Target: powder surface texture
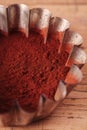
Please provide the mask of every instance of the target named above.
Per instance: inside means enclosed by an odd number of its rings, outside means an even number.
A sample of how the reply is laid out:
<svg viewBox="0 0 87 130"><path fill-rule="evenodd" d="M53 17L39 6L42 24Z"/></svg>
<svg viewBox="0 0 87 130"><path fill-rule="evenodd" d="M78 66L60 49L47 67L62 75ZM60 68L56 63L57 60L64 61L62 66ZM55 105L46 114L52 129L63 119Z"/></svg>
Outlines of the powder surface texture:
<svg viewBox="0 0 87 130"><path fill-rule="evenodd" d="M60 45L59 41L54 39L49 36L46 44L44 44L42 36L35 32L31 31L28 38L25 37L25 35L19 32L14 32L10 34L10 35L6 37L2 35L0 35L0 111L1 113L9 111L15 106L15 103L17 103L26 111L34 111L36 110L38 106L39 100L41 94L45 94L46 96L47 97L53 100L54 100L54 96L60 80L64 80L69 70L69 68L64 66L66 65L65 64L69 55L68 53L63 50L59 53L58 54L59 45Z"/></svg>

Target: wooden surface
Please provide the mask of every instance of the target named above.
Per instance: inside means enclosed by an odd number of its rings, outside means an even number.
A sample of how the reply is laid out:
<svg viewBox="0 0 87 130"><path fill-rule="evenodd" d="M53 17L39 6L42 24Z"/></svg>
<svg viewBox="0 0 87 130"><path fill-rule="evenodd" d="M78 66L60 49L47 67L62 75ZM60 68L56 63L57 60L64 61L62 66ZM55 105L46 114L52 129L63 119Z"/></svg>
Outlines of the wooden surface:
<svg viewBox="0 0 87 130"><path fill-rule="evenodd" d="M82 70L84 74L84 77L82 82L75 88L74 89L63 102L54 112L52 115L44 120L41 121L33 124L29 126L25 127L11 128L12 127L4 128L0 128L0 130L87 130L87 66L86 64ZM83 37L84 38L84 42L83 46L85 47L85 51L87 52L87 14L87 0L41 0L18 0L0 0L0 4L8 5L14 3L23 3L28 4L30 8L35 7L41 7L50 9L54 16L59 16L65 18L69 20L71 24L71 28L76 31L80 33Z"/></svg>

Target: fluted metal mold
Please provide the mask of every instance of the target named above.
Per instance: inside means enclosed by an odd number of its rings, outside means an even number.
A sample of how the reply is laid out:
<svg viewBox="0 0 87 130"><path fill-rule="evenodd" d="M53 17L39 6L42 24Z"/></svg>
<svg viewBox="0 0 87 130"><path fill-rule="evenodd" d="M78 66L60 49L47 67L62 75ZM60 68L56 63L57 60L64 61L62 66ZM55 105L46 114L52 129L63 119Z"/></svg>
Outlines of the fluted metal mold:
<svg viewBox="0 0 87 130"><path fill-rule="evenodd" d="M7 9L2 5L0 5L0 32L6 35L8 34L8 28L7 15Z"/></svg>
<svg viewBox="0 0 87 130"><path fill-rule="evenodd" d="M49 25L49 32L48 32L50 36L51 37L52 37L57 40L60 42L58 43L60 43L58 52L60 53L60 48L61 50L63 38L66 31L67 30L69 29L70 25L69 21L68 21L65 19L58 17L51 17Z"/></svg>
<svg viewBox="0 0 87 130"><path fill-rule="evenodd" d="M33 8L35 9L31 9L30 12L30 29L34 29L38 31L43 35L44 39L44 43L46 43L48 31L49 25L49 21L51 16L51 12L47 9L37 8Z"/></svg>
<svg viewBox="0 0 87 130"><path fill-rule="evenodd" d="M29 33L32 29L39 32L42 35L44 39L44 43L46 43L46 41L49 35L54 38L58 40L59 40L60 45L59 48L59 54L62 49L66 50L66 53L67 51L69 55L65 65L71 67L71 68L66 77L64 81L60 81L58 85L57 89L54 96L54 100L48 99L45 94L42 94L40 97L38 107L36 111L34 112L28 112L23 110L18 102L16 102L16 106L13 107L9 112L4 114L0 114L0 125L5 126L18 126L27 125L33 121L35 121L39 119L41 119L49 115L56 107L67 95L72 89L72 88L82 80L82 73L78 65L80 64L81 65L85 64L87 60L87 56L85 52L78 46L82 44L83 40L81 36L77 33L73 31L69 30L70 24L68 21L62 18L58 17L51 17L51 13L50 11L46 9L38 8L30 9L30 12L28 6L23 4L13 4L15 5L11 5L6 8L5 6L0 6L0 33L2 33L4 35L9 35L7 34L13 30L15 30L20 31L24 33L26 37L28 37ZM78 76L77 74L78 72Z"/></svg>
<svg viewBox="0 0 87 130"><path fill-rule="evenodd" d="M21 4L12 4L14 5L10 5L7 9L8 19L8 23L9 31L14 30L18 30L25 33L25 34L28 38L29 28L28 30L29 22L29 7L27 5Z"/></svg>

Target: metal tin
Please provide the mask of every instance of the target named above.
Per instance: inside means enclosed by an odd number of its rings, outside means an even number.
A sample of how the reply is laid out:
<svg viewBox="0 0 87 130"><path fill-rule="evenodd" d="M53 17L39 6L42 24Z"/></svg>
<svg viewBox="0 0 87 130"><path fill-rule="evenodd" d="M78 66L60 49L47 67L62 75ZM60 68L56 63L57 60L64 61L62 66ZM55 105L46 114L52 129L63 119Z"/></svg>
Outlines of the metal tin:
<svg viewBox="0 0 87 130"><path fill-rule="evenodd" d="M78 46L81 45L83 41L82 37L77 33L70 30L69 31L70 24L68 21L62 18L58 17L51 17L51 13L50 11L46 9L38 8L30 9L30 12L28 6L23 4L13 4L15 5L11 5L6 8L5 6L0 6L0 33L3 33L4 35L8 35L8 34L11 30L15 29L24 33L27 38L30 30L33 29L39 30L39 34L40 32L43 36L44 38L44 42L45 44L48 36L49 35L50 35L59 40L60 43L59 52L64 48L69 54L68 60L66 62L66 66L70 66L71 68L67 75L65 80L59 82L56 92L54 96L54 100L52 100L48 99L43 93L40 97L37 111L33 112L27 112L23 110L18 102L16 102L16 106L9 112L4 114L0 114L0 125L5 126L20 126L27 125L33 121L41 119L49 115L55 109L58 104L62 102L62 101L72 89L75 85L81 81L83 76L82 75L81 68L80 70L79 65L82 65L86 63L87 57L87 56L83 49L82 49ZM78 72L78 76L77 74Z"/></svg>

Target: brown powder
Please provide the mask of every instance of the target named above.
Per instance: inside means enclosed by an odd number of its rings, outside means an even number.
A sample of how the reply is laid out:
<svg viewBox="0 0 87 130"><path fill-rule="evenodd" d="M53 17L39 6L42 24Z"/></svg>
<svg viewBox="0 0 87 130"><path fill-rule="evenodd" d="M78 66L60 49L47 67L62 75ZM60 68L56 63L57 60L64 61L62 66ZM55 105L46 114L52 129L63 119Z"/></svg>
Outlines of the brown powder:
<svg viewBox="0 0 87 130"><path fill-rule="evenodd" d="M7 38L1 35L0 36L0 112L5 112L10 110L15 104L15 102L18 102L23 109L29 111L33 111L37 109L38 104L40 95L44 94L49 98L53 100L54 99L54 95L56 91L58 84L60 80L64 80L69 69L68 67L64 67L69 54L63 50L59 55L58 52L59 46L60 44L58 40L52 39L49 37L46 44L44 44L43 39L43 37L37 33L31 31L29 36L27 39L22 33L16 32L11 33Z"/></svg>

